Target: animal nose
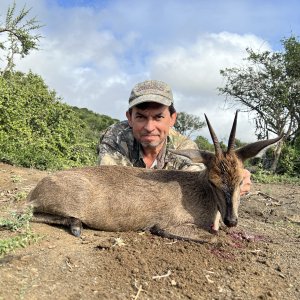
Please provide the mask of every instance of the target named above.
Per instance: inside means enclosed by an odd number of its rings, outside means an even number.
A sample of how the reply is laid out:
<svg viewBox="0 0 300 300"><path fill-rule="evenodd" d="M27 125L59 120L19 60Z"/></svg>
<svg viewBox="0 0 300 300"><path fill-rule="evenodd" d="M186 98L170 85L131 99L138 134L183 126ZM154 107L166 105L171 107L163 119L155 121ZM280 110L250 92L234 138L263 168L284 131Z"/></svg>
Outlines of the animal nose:
<svg viewBox="0 0 300 300"><path fill-rule="evenodd" d="M233 227L237 226L238 221L237 218L225 218L224 220L224 224L228 227Z"/></svg>

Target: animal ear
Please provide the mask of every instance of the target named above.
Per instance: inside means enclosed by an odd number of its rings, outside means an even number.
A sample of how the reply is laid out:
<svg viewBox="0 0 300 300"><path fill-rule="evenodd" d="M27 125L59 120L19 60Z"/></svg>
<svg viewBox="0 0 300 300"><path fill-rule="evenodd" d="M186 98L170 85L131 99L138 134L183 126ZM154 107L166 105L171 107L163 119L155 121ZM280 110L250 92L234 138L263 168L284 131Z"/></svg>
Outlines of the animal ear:
<svg viewBox="0 0 300 300"><path fill-rule="evenodd" d="M215 156L214 153L206 151L202 151L194 149L180 150L175 150L169 149L169 151L177 155L185 156L186 157L190 159L195 163L203 163L206 165L210 162L213 157Z"/></svg>
<svg viewBox="0 0 300 300"><path fill-rule="evenodd" d="M238 157L243 161L245 161L245 160L255 156L263 149L270 145L275 143L280 140L283 136L284 135L282 135L278 137L273 139L265 140L260 141L249 144L243 147L236 150L235 152Z"/></svg>

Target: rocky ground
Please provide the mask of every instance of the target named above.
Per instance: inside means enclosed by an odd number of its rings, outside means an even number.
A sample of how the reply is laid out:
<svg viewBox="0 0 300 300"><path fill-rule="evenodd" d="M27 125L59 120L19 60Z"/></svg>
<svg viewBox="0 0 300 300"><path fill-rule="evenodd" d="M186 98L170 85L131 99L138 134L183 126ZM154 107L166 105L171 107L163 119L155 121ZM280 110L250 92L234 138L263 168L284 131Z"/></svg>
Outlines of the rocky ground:
<svg viewBox="0 0 300 300"><path fill-rule="evenodd" d="M241 200L239 225L235 228L227 231L223 230L213 243L205 244L164 239L147 233L128 232L124 233L104 232L85 229L82 238L76 238L68 233L64 228L34 223L31 226L34 232L40 236L39 240L24 248L20 248L0 258L0 299L159 299L262 299L295 300L300 298L300 185L253 184L252 192ZM6 218L9 212L23 205L26 194L47 172L10 166L5 164L0 164L0 217ZM2 229L0 235L2 240L17 233Z"/></svg>

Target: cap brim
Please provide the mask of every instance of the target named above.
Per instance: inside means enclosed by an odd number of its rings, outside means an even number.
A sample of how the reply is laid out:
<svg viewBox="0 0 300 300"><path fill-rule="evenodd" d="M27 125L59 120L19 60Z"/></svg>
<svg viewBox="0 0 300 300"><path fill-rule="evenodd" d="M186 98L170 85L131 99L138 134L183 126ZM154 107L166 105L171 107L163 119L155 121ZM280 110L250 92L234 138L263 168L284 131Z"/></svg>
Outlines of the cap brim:
<svg viewBox="0 0 300 300"><path fill-rule="evenodd" d="M147 102L152 102L159 103L163 105L169 106L171 105L173 101L165 97L158 95L154 95L148 94L150 95L144 95L137 98L133 100L129 103L129 109L139 104Z"/></svg>

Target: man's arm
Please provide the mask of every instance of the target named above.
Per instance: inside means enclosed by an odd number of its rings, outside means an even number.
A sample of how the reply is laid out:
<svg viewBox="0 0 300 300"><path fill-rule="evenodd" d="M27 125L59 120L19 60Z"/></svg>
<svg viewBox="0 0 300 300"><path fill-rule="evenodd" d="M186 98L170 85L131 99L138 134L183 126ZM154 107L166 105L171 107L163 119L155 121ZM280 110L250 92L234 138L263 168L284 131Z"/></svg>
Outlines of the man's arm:
<svg viewBox="0 0 300 300"><path fill-rule="evenodd" d="M106 130L100 134L100 141L98 147L98 165L115 165L132 166L132 164L126 155L126 145L121 145L125 143L117 143L120 141L120 137L128 125L124 122L120 122L111 126ZM127 151L128 153L128 148Z"/></svg>
<svg viewBox="0 0 300 300"><path fill-rule="evenodd" d="M170 149L171 148L177 150L187 150L194 149L198 150L198 147L196 143L187 137L181 134L172 128L171 127L169 134ZM175 169L177 169L187 171L201 171L205 169L206 168L204 164L200 163L195 163L186 157L178 156L178 159L176 159L174 165Z"/></svg>
<svg viewBox="0 0 300 300"><path fill-rule="evenodd" d="M99 147L98 164L101 165L117 165L128 166L132 166L132 164L128 159L126 156L122 155L118 150L107 144L101 144Z"/></svg>

